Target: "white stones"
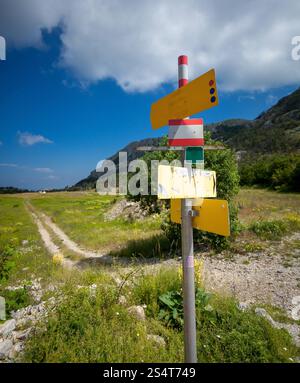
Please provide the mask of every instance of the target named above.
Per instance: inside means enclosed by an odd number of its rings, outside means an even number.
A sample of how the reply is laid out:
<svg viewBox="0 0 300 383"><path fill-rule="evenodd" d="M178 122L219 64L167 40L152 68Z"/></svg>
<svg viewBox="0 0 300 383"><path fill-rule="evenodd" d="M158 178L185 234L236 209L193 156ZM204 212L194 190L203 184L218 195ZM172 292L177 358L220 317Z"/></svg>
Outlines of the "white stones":
<svg viewBox="0 0 300 383"><path fill-rule="evenodd" d="M9 339L7 339L0 342L0 360L7 358L13 346L13 344L11 340Z"/></svg>
<svg viewBox="0 0 300 383"><path fill-rule="evenodd" d="M249 308L249 304L245 302L239 302L237 306L239 310L244 312L245 311Z"/></svg>
<svg viewBox="0 0 300 383"><path fill-rule="evenodd" d="M15 342L19 340L19 341L23 341L27 339L31 331L31 328L29 328L24 331L19 331L14 333L14 340Z"/></svg>
<svg viewBox="0 0 300 383"><path fill-rule="evenodd" d="M91 297L96 297L97 284L91 284L93 285L89 286L89 292Z"/></svg>
<svg viewBox="0 0 300 383"><path fill-rule="evenodd" d="M154 342L156 344L161 347L165 347L166 346L166 342L165 342L164 338L158 335L150 334L149 333L146 337L148 341Z"/></svg>
<svg viewBox="0 0 300 383"><path fill-rule="evenodd" d="M146 320L145 312L143 307L141 306L132 306L127 309L129 314L130 314L136 318L137 320L144 321Z"/></svg>
<svg viewBox="0 0 300 383"><path fill-rule="evenodd" d="M126 306L127 302L127 300L125 296L123 295L121 295L118 300L118 303L121 305Z"/></svg>
<svg viewBox="0 0 300 383"><path fill-rule="evenodd" d="M5 338L9 336L15 328L16 326L16 320L14 319L12 319L5 322L5 323L0 326L0 335Z"/></svg>

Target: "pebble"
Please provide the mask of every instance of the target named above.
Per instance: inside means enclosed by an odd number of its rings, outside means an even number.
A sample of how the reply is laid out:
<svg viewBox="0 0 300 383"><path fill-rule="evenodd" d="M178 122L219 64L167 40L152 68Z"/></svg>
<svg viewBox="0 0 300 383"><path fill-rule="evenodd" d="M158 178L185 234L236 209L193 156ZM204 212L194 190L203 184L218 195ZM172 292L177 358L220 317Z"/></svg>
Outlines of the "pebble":
<svg viewBox="0 0 300 383"><path fill-rule="evenodd" d="M129 313L135 317L137 319L141 321L145 321L146 319L144 308L141 306L132 306L127 309Z"/></svg>
<svg viewBox="0 0 300 383"><path fill-rule="evenodd" d="M12 320L7 320L5 323L0 326L0 335L4 337L4 338L10 335L12 332L16 327L16 320L14 319L10 319Z"/></svg>
<svg viewBox="0 0 300 383"><path fill-rule="evenodd" d="M6 358L9 354L11 349L12 349L13 345L12 341L9 339L7 339L0 342L0 360L2 360Z"/></svg>
<svg viewBox="0 0 300 383"><path fill-rule="evenodd" d="M155 343L159 346L164 347L166 346L166 342L165 342L164 338L158 335L150 334L148 334L146 338L148 338L146 339Z"/></svg>

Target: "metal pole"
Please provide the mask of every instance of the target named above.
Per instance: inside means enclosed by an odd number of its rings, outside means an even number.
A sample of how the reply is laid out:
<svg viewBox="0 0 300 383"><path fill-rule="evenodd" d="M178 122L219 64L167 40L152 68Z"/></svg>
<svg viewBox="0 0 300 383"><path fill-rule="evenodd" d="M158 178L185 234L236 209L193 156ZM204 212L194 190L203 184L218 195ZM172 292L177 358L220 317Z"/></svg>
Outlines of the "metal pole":
<svg viewBox="0 0 300 383"><path fill-rule="evenodd" d="M192 219L192 200L188 199L181 199L181 231L182 251L183 273L183 293L184 315L184 338L185 360L186 363L197 363L196 331L195 300L194 266L193 234ZM179 87L186 85L188 81L188 56L179 56L178 61L178 83ZM185 165L185 149L182 153L182 161L184 167Z"/></svg>

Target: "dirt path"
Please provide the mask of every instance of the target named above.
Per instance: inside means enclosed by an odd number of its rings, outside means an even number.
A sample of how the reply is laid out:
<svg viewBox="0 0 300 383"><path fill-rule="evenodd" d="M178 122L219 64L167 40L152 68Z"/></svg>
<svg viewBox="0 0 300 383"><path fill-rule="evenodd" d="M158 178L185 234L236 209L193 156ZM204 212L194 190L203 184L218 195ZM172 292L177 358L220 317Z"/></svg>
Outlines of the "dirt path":
<svg viewBox="0 0 300 383"><path fill-rule="evenodd" d="M31 212L33 219L37 226L39 232L46 248L49 252L53 256L59 253L60 253L60 248L53 242L49 233L44 226L38 217L35 213ZM62 263L63 267L71 268L75 266L76 264L77 263L67 258L63 258Z"/></svg>
<svg viewBox="0 0 300 383"><path fill-rule="evenodd" d="M252 303L256 302L265 303L270 303L276 306L282 307L290 316L294 306L293 299L300 296L300 249L291 249L290 245L300 240L300 233L296 233L283 239L279 242L271 242L265 250L257 253L237 254L230 260L226 260L220 256L204 258L204 278L206 286L211 290L235 296L241 302Z"/></svg>
<svg viewBox="0 0 300 383"><path fill-rule="evenodd" d="M42 218L44 223L50 228L63 243L63 245L67 247L67 248L75 253L84 257L85 258L103 258L104 261L108 261L112 262L112 258L108 256L105 254L99 253L85 249L84 249L80 247L73 241L54 223L52 221L50 217L43 213L40 213L40 217Z"/></svg>
<svg viewBox="0 0 300 383"><path fill-rule="evenodd" d="M63 245L69 250L75 253L81 257L81 258L88 259L92 261L96 259L102 263L109 264L113 263L113 258L107 255L95 252L80 248L77 244L73 241L55 224L51 220L46 214L42 213L38 213L31 204L27 200L26 206L33 219L37 226L40 234L45 246L52 256L60 252L63 256L63 250L52 241L51 236L49 232L45 226L51 229L55 236L62 241ZM64 257L63 261L63 265L69 268L72 267L79 266L80 261L73 261L70 259Z"/></svg>

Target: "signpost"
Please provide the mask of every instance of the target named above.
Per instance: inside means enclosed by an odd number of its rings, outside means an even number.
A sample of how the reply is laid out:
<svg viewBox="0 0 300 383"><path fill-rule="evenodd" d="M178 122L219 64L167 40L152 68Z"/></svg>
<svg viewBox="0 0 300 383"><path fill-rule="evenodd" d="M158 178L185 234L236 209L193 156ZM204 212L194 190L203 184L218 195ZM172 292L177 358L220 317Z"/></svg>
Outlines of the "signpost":
<svg viewBox="0 0 300 383"><path fill-rule="evenodd" d="M187 119L183 120L179 119L180 120L170 120L169 123L168 146L204 146L203 125L203 119Z"/></svg>
<svg viewBox="0 0 300 383"><path fill-rule="evenodd" d="M188 119L189 116L218 105L218 97L216 85L215 73L214 68L188 84L188 56L178 56L178 81L179 89L152 104L150 117L153 130L169 124L169 147L142 147L138 150L180 150L183 165L189 162L189 167L179 167L162 165L158 166L158 198L171 198L171 221L181 224L183 280L184 332L185 362L197 363L196 332L194 267L193 240L193 227L202 230L226 236L230 235L228 201L212 199L204 199L204 197L216 197L216 172L204 170L204 149L222 149L224 147L204 146L203 119ZM198 169L192 168L196 164Z"/></svg>
<svg viewBox="0 0 300 383"><path fill-rule="evenodd" d="M157 129L168 124L169 120L174 119L182 119L191 115L218 105L218 98L214 68L203 75L194 80L188 84L179 88L172 93L159 100L151 106L151 112L150 116L153 129Z"/></svg>
<svg viewBox="0 0 300 383"><path fill-rule="evenodd" d="M197 214L192 217L192 226L197 229L213 233L224 236L230 236L230 227L229 212L228 203L226 200L208 199L199 199L193 201L193 209ZM171 221L175 223L181 224L181 204L179 199L171 199Z"/></svg>
<svg viewBox="0 0 300 383"><path fill-rule="evenodd" d="M206 171L189 167L179 167L164 165L159 165L158 170L158 199L187 198L210 197L216 197L216 173L213 171Z"/></svg>

